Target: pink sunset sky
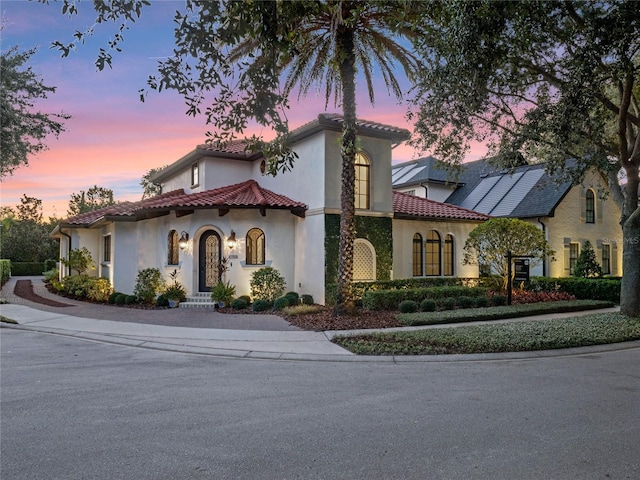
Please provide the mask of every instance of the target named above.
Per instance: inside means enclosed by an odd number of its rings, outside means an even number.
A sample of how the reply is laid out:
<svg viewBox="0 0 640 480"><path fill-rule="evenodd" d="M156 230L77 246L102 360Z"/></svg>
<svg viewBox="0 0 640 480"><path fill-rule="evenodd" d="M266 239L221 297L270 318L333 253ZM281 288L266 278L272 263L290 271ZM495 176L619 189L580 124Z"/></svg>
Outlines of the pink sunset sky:
<svg viewBox="0 0 640 480"><path fill-rule="evenodd" d="M113 68L97 72L94 63L99 47L106 48L107 40L118 28L113 24L97 25L94 36L63 60L57 50L49 49L52 41L70 42L74 31L92 26L95 15L91 2L79 2L80 15L70 18L61 14L62 4L53 2L49 5L19 0L3 0L1 13L5 26L1 33L3 52L16 45L22 50L39 47L29 64L48 86L56 86L57 92L38 104L38 110L48 113L65 112L73 117L65 122L66 131L57 139L50 137L47 142L49 150L29 158L29 167L21 167L11 176L4 177L0 185L2 206L15 206L23 194L42 199L45 216L66 217L68 203L71 195L96 185L111 189L117 201L135 201L141 198L140 178L151 168L172 163L205 141L208 128L203 117L188 117L183 99L174 92L151 93L144 104L139 101L139 89L145 88L147 76L155 73L158 59L171 55L173 44L173 14L184 4L180 0L156 2L142 12L142 17L124 34L123 53L114 54ZM377 91L375 108L369 104L367 90L361 87L358 97L358 117L413 130L405 117L407 107L398 103L383 86ZM292 101L288 116L291 128L295 128L311 120L325 110L324 94L311 94L300 102ZM424 156L429 152L415 152L410 146L402 145L394 150L394 164ZM485 151L480 147L469 155L469 160L479 158ZM327 111L340 111L331 103Z"/></svg>

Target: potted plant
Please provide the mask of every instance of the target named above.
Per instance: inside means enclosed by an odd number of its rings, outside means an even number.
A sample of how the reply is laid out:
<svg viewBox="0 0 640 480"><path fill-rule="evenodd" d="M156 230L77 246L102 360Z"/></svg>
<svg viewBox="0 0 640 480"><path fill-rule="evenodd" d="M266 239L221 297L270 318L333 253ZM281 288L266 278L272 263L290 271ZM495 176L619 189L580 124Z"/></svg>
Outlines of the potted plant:
<svg viewBox="0 0 640 480"><path fill-rule="evenodd" d="M179 303L186 300L186 290L182 284L177 281L177 277L178 273L176 269L168 276L173 280L173 284L171 284L165 288L163 294L167 299L169 303L170 308L178 307Z"/></svg>
<svg viewBox="0 0 640 480"><path fill-rule="evenodd" d="M214 302L217 302L219 307L221 308L231 303L234 298L236 290L235 286L231 285L228 281L226 282L219 281L211 290L211 297Z"/></svg>

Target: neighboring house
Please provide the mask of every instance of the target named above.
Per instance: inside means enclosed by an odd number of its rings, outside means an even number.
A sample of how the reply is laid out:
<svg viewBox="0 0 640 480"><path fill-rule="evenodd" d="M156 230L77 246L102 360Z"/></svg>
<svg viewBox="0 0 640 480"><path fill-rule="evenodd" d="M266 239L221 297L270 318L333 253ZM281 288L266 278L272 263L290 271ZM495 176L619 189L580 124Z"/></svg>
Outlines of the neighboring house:
<svg viewBox="0 0 640 480"><path fill-rule="evenodd" d="M582 185L573 186L571 182L552 177L546 173L542 164L529 165L522 159L521 164L511 171L499 170L482 160L462 164L458 172L449 172L441 162L431 156L413 161L394 165L392 174L394 190L466 208L492 216L518 218L532 223L544 231L551 248L555 251L555 262L548 259L541 265L532 270L532 274L559 277L570 276L584 241L589 240L594 248L604 273L613 276L622 276L622 231L619 223L621 214L620 209L607 194L607 185L600 176L592 172L588 173Z"/></svg>
<svg viewBox="0 0 640 480"><path fill-rule="evenodd" d="M165 277L177 269L178 279L191 295L208 291L221 277L235 285L237 295L250 294L250 275L261 267L272 266L284 276L288 290L311 294L318 303L325 303L325 286L337 280L341 171L340 143L342 128L342 116L322 113L316 119L292 132L297 159L291 171L274 176L265 175L265 161L260 154L245 152L245 143L237 142L220 151L201 145L154 176L153 181L163 187L160 195L137 202L126 202L63 220L53 232L60 239L61 257L66 258L70 249L87 247L98 265L96 274L109 279L116 290L126 293L133 292L138 271L145 268L159 268ZM359 151L356 158L356 239L354 245L354 280L381 280L419 276L445 276L478 277L478 267L463 265L462 248L469 232L489 216L466 209L392 192L392 148L410 137L407 130L372 122L358 121L357 131Z"/></svg>

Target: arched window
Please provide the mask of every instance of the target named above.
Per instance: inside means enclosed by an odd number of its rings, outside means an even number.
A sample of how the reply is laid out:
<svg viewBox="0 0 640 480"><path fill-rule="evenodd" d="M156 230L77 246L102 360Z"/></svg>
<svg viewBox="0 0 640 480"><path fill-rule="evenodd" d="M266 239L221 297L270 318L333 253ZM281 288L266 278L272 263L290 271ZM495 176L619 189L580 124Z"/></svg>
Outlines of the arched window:
<svg viewBox="0 0 640 480"><path fill-rule="evenodd" d="M454 276L454 240L452 234L447 234L445 237L443 252L443 276Z"/></svg>
<svg viewBox="0 0 640 480"><path fill-rule="evenodd" d="M257 227L249 230L246 236L246 265L261 265L265 264L265 236L263 231Z"/></svg>
<svg viewBox="0 0 640 480"><path fill-rule="evenodd" d="M179 256L178 233L176 230L171 230L168 235L167 244L167 249L168 253L167 262L168 265L179 265Z"/></svg>
<svg viewBox="0 0 640 480"><path fill-rule="evenodd" d="M358 152L355 157L355 209L370 209L370 163L368 158L362 153Z"/></svg>
<svg viewBox="0 0 640 480"><path fill-rule="evenodd" d="M422 237L419 233L415 233L413 237L412 262L412 269L414 277L423 276L424 272L423 267L423 256Z"/></svg>
<svg viewBox="0 0 640 480"><path fill-rule="evenodd" d="M441 238L439 232L432 230L427 233L426 248L426 276L441 276Z"/></svg>
<svg viewBox="0 0 640 480"><path fill-rule="evenodd" d="M365 239L358 238L354 240L353 269L353 281L369 281L376 280L376 257L375 250L372 244Z"/></svg>
<svg viewBox="0 0 640 480"><path fill-rule="evenodd" d="M594 191L590 189L586 191L586 195L585 200L586 200L585 213L585 219L586 223L595 223L595 196Z"/></svg>

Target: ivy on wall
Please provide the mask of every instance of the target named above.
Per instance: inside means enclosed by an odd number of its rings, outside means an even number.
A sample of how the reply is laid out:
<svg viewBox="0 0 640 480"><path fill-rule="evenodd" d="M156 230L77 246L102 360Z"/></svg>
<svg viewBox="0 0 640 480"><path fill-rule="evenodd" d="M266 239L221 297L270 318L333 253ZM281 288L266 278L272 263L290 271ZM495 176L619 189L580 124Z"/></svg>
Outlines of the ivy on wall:
<svg viewBox="0 0 640 480"><path fill-rule="evenodd" d="M367 239L374 247L376 254L376 272L377 280L390 280L390 273L392 268L393 254L392 218L387 217L355 216L355 237ZM332 284L337 282L340 223L340 215L330 214L325 216L325 285Z"/></svg>

